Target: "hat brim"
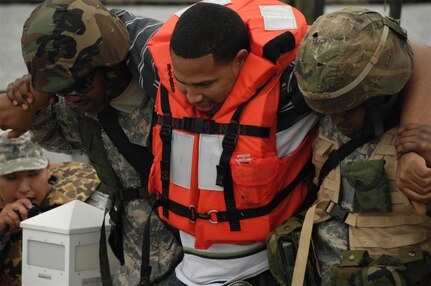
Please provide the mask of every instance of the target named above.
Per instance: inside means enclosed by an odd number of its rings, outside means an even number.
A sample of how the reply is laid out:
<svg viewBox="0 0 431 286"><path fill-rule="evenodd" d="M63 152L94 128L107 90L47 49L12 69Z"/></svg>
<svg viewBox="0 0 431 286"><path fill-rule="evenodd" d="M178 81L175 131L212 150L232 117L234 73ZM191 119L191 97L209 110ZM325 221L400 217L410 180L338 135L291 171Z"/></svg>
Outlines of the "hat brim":
<svg viewBox="0 0 431 286"><path fill-rule="evenodd" d="M48 165L48 160L39 158L20 158L18 159L9 161L2 164L0 164L0 176L16 172L30 170L38 170L46 168Z"/></svg>

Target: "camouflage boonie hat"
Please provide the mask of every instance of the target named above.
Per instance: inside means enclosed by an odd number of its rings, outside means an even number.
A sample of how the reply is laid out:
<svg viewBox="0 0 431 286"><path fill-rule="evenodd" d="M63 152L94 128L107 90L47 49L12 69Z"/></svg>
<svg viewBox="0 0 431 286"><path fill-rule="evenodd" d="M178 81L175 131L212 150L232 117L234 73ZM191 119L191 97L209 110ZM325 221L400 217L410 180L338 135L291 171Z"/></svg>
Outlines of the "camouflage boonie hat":
<svg viewBox="0 0 431 286"><path fill-rule="evenodd" d="M397 94L404 86L411 75L413 68L413 53L408 41L406 32L395 21L376 12L357 7L348 7L341 10L321 16L315 22L306 35L299 48L296 63L295 72L299 87L304 96L306 103L317 112L328 114L341 113L356 107L372 97Z"/></svg>
<svg viewBox="0 0 431 286"><path fill-rule="evenodd" d="M78 80L83 78L97 67L111 66L121 62L126 57L130 43L130 37L125 26L118 17L112 14L98 0L46 0L35 9L25 23L21 40L23 57L29 72L32 76L32 85L36 91L48 93L55 93L70 87Z"/></svg>
<svg viewBox="0 0 431 286"><path fill-rule="evenodd" d="M38 170L46 168L48 164L48 161L43 154L42 149L31 141L30 134L27 133L17 138L11 139L7 139L7 132L0 134L0 176L16 172L27 170Z"/></svg>

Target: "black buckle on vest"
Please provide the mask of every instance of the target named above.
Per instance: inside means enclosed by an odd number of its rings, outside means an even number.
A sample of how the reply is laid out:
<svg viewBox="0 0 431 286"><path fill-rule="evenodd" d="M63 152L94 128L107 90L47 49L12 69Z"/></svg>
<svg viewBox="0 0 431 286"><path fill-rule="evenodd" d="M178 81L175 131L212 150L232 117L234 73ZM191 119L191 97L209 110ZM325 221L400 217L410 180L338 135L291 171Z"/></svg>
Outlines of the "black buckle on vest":
<svg viewBox="0 0 431 286"><path fill-rule="evenodd" d="M209 119L199 118L183 117L181 121L181 129L185 131L196 133L208 133L210 130L210 126L213 121Z"/></svg>
<svg viewBox="0 0 431 286"><path fill-rule="evenodd" d="M186 131L191 132L192 128L193 118L191 117L183 117L181 120L181 124L180 129Z"/></svg>
<svg viewBox="0 0 431 286"><path fill-rule="evenodd" d="M222 143L223 150L224 149L234 149L236 145L238 137L238 135L236 134L227 133L224 137Z"/></svg>
<svg viewBox="0 0 431 286"><path fill-rule="evenodd" d="M343 208L339 205L334 203L335 202L330 202L328 206L325 210L330 216L342 222L345 222L345 218L346 220L348 213L349 215L349 211Z"/></svg>
<svg viewBox="0 0 431 286"><path fill-rule="evenodd" d="M162 138L166 138L170 136L171 136L172 132L172 126L168 125L162 125L161 128L160 133L160 137Z"/></svg>
<svg viewBox="0 0 431 286"><path fill-rule="evenodd" d="M213 120L200 118L195 118L193 122L193 132L200 133L206 133L210 130L210 126L212 121Z"/></svg>
<svg viewBox="0 0 431 286"><path fill-rule="evenodd" d="M188 217L190 222L193 223L195 223L197 218L202 219L208 220L210 222L214 224L216 224L218 223L217 218L217 212L216 210L212 210L205 214L198 213L194 205L190 205L189 208L189 213ZM214 218L212 218L212 214L214 214Z"/></svg>
<svg viewBox="0 0 431 286"><path fill-rule="evenodd" d="M163 139L164 138L168 138L171 136L172 132L172 118L170 114L164 114L162 120L160 133L160 137Z"/></svg>

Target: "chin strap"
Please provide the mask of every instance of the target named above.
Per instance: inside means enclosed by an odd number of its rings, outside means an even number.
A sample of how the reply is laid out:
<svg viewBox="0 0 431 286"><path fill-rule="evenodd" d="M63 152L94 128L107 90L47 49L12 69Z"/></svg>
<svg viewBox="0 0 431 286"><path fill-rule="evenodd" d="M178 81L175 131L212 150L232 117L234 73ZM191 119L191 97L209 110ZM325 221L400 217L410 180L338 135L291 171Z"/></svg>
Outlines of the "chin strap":
<svg viewBox="0 0 431 286"><path fill-rule="evenodd" d="M387 130L399 124L399 112L393 112L394 108L397 109L397 105L399 98L398 94L383 98L385 97L376 97L369 100L365 102L365 107L367 111L366 123L374 133L374 137L377 137L381 135ZM382 103L381 104L381 100L386 100L387 100Z"/></svg>

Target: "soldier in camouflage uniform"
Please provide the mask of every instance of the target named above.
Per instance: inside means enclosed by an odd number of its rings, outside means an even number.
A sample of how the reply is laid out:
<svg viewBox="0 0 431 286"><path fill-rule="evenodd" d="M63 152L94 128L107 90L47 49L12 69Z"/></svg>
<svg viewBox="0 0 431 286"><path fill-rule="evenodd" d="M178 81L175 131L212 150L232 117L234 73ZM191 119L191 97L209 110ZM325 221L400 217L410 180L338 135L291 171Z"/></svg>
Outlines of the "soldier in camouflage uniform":
<svg viewBox="0 0 431 286"><path fill-rule="evenodd" d="M116 228L111 234L110 241L119 260L123 263L114 274L114 285L135 285L139 282L144 224L150 212L153 199L147 192L147 179L123 155L102 126L100 114L106 110L113 111L108 117L117 116L117 120L129 143L148 150L154 100L157 84L151 56L144 47L148 39L160 27L160 23L152 19L137 17L123 10L108 11L101 3L95 0L47 0L35 9L25 23L22 39L23 55L31 77L31 85L36 99L29 110L34 116L31 120L35 140L51 151L70 153L78 151L88 155L102 182L101 190L109 193L112 203L111 212ZM151 281L155 283L163 279L181 259L182 251L172 232L159 219L156 214L151 217L151 233L150 264L152 268ZM26 87L30 77L25 75L16 85ZM49 101L57 103L47 107ZM135 157L140 158L140 154L136 153Z"/></svg>
<svg viewBox="0 0 431 286"><path fill-rule="evenodd" d="M315 242L322 269L322 285L428 285L431 277L431 219L424 215L420 215L407 199L395 186L396 154L394 146L395 129L388 130L399 123L400 103L398 95L408 80L413 69L413 54L405 32L396 22L377 13L361 8L347 8L320 17L312 26L299 49L295 70L299 86L308 105L317 112L326 115L321 122L319 135L314 145L313 161L317 171L316 183L320 186L315 221ZM343 153L338 147L363 140ZM336 163L327 171L330 162L332 157Z"/></svg>
<svg viewBox="0 0 431 286"><path fill-rule="evenodd" d="M106 202L106 197L96 190L100 183L94 168L86 164L75 162L49 164L43 153L41 148L33 144L28 133L17 139L8 139L4 132L0 137L0 249L0 285L16 286L21 285L21 277L22 233L19 225L20 221L44 211L76 199L87 202L104 210Z"/></svg>

